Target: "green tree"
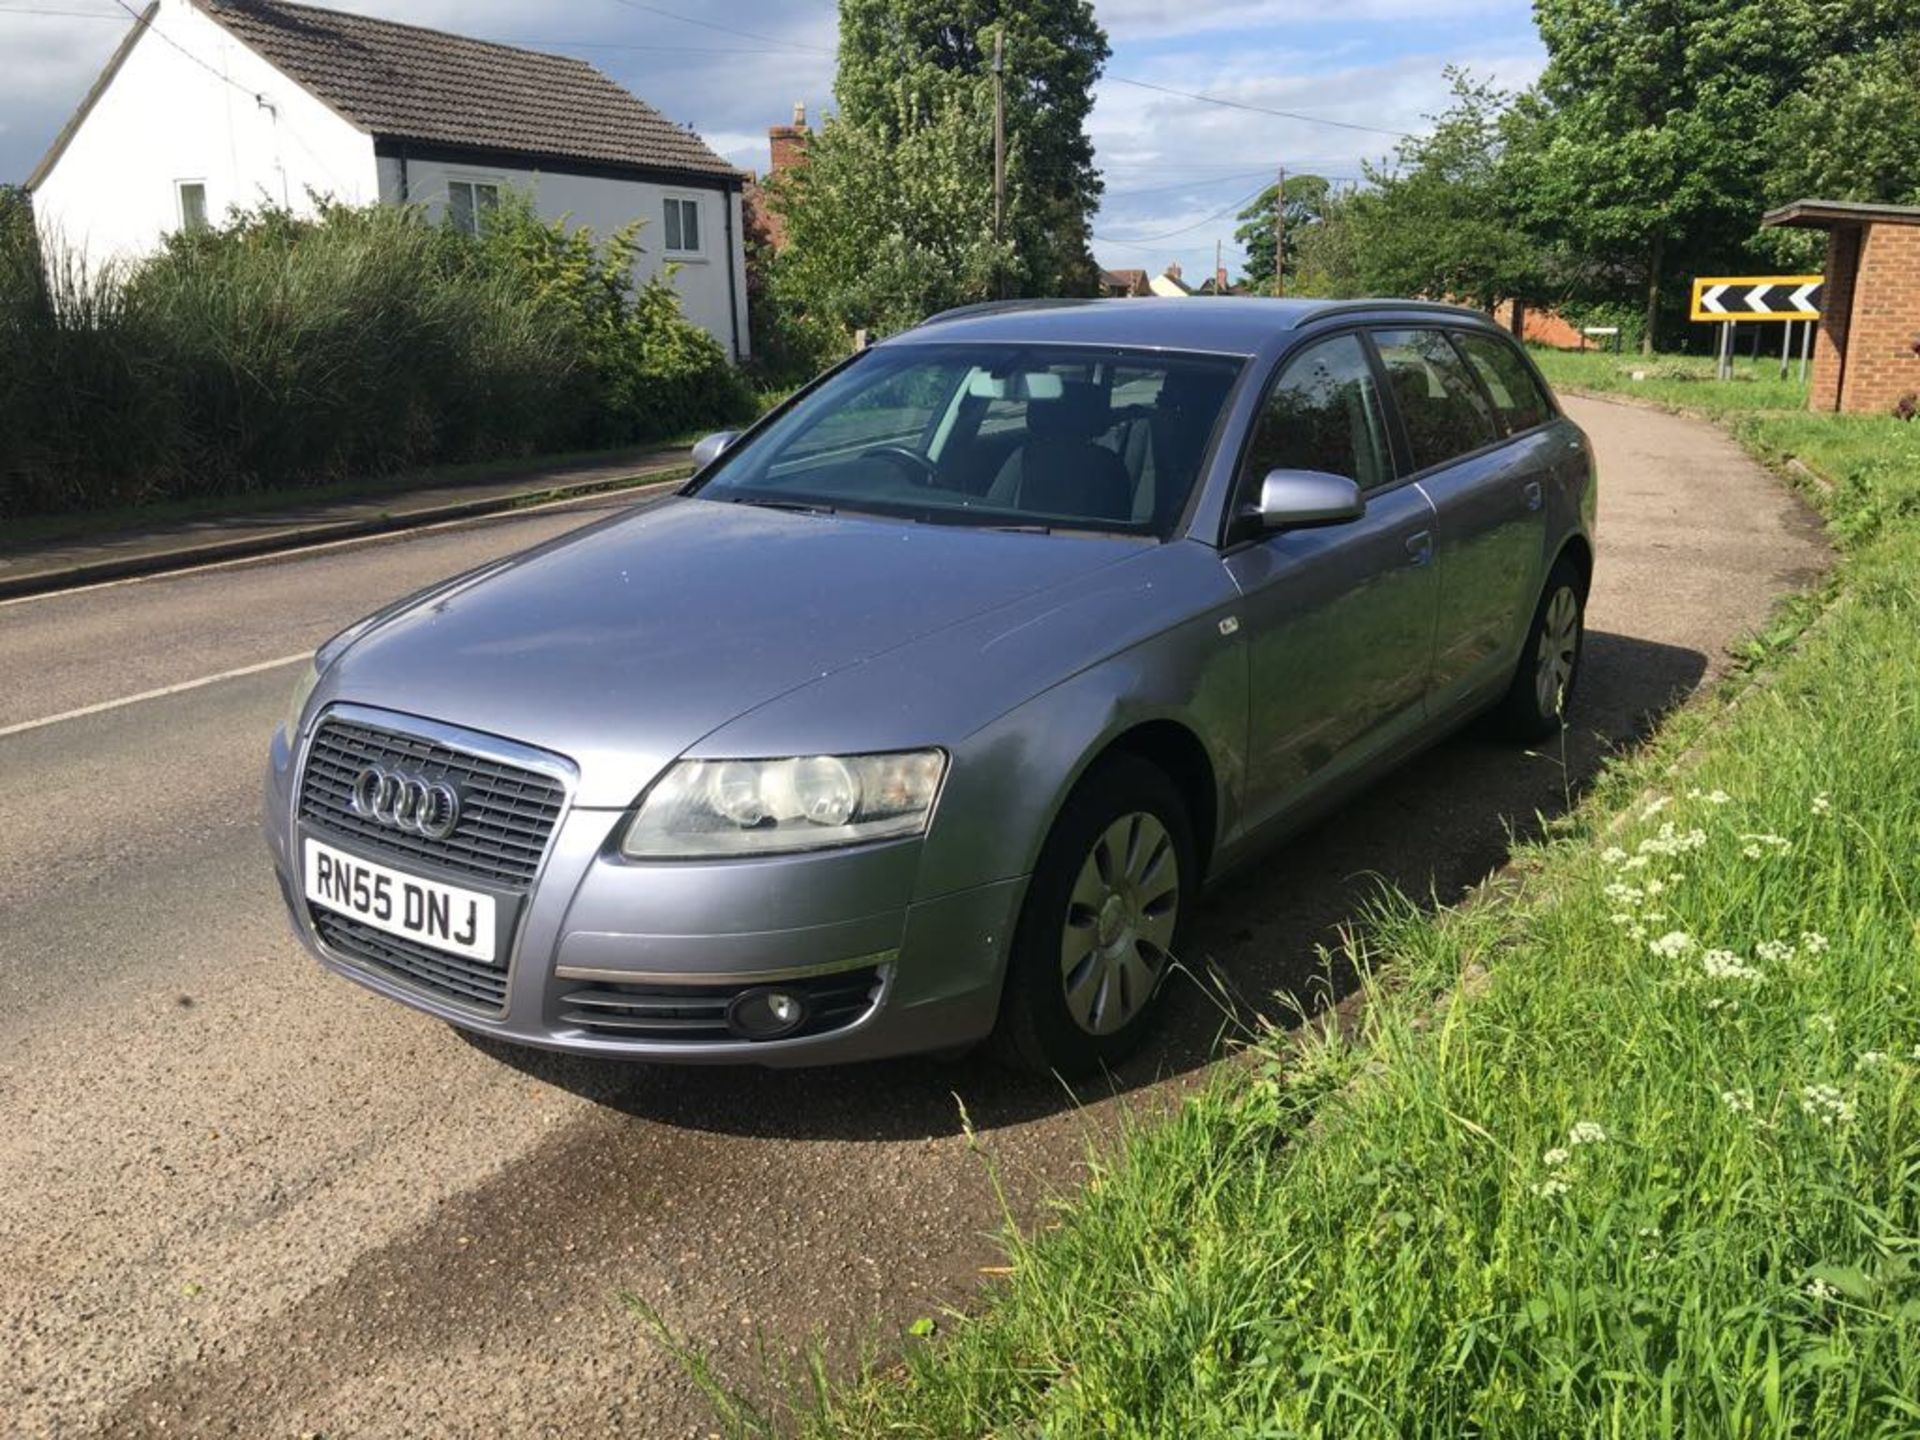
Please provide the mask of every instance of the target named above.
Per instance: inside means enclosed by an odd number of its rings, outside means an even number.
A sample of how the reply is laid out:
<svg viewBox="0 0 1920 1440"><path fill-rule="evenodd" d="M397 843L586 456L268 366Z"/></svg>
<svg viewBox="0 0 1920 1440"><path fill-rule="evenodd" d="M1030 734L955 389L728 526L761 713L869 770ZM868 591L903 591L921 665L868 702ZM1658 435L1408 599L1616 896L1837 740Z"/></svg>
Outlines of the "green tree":
<svg viewBox="0 0 1920 1440"><path fill-rule="evenodd" d="M964 125L938 148L955 151L970 184L985 165L990 198L992 142L992 64L996 31L1003 31L1007 154L1019 163L1024 181L1019 196L1008 195L1007 231L1015 255L1008 283L1018 294L1097 294L1098 273L1089 249L1090 221L1102 189L1086 124L1110 47L1089 0L840 0L839 62L835 88L843 119L886 147L898 146L926 126Z"/></svg>
<svg viewBox="0 0 1920 1440"><path fill-rule="evenodd" d="M1290 266L1289 291L1295 295L1331 298L1352 298L1368 293L1361 271L1353 221L1354 196L1330 191L1317 222L1307 228L1297 241L1289 238Z"/></svg>
<svg viewBox="0 0 1920 1440"><path fill-rule="evenodd" d="M1804 89L1823 60L1857 54L1913 27L1920 6L1911 0L1535 0L1536 22L1549 59L1528 115L1527 144L1507 171L1536 234L1558 242L1613 285L1634 276L1645 300L1644 350L1655 346L1662 311L1677 294L1674 278L1734 264L1751 255L1768 188L1768 146L1779 111Z"/></svg>
<svg viewBox="0 0 1920 1440"><path fill-rule="evenodd" d="M849 335L861 328L882 334L906 328L939 310L994 297L999 277L1016 263L1013 244L992 240L991 156L977 146L978 107L965 91L950 95L918 124L888 132L833 116L813 135L806 163L781 176L774 187L788 242L773 260L767 284L775 302L817 354L844 353ZM1016 159L1009 163L1009 204L1025 196L1024 165Z"/></svg>
<svg viewBox="0 0 1920 1440"><path fill-rule="evenodd" d="M1241 222L1234 237L1246 253L1245 280L1249 287L1262 293L1274 291L1277 207L1280 203L1280 183L1268 187L1236 217ZM1310 230L1323 222L1330 204L1331 186L1325 178L1308 173L1285 178L1284 218L1287 250L1282 268L1287 290L1292 290L1300 268L1300 253Z"/></svg>
<svg viewBox="0 0 1920 1440"><path fill-rule="evenodd" d="M1425 134L1400 142L1391 166L1366 166L1370 187L1354 196L1348 221L1352 234L1353 264L1364 287L1379 293L1425 295L1491 308L1502 299L1532 299L1540 287L1540 246L1519 224L1505 176L1506 120L1513 97L1459 69L1447 69L1454 101Z"/></svg>
<svg viewBox="0 0 1920 1440"><path fill-rule="evenodd" d="M1773 203L1808 198L1903 204L1920 204L1920 35L1906 34L1858 52L1831 56L1815 65L1804 88L1779 108L1766 146L1774 161L1767 183Z"/></svg>

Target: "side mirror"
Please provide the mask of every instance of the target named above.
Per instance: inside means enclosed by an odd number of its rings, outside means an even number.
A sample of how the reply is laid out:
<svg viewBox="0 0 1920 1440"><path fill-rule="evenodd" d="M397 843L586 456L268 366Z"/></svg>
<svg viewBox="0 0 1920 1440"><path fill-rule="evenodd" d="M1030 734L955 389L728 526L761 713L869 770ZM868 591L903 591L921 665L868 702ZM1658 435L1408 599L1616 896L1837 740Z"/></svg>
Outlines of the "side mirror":
<svg viewBox="0 0 1920 1440"><path fill-rule="evenodd" d="M1316 471L1278 469L1266 474L1253 515L1263 530L1272 530L1341 524L1358 519L1365 514L1365 500L1357 483L1349 478Z"/></svg>
<svg viewBox="0 0 1920 1440"><path fill-rule="evenodd" d="M692 462L696 471L706 468L731 446L739 437L739 431L723 431L709 434L695 444L691 453Z"/></svg>

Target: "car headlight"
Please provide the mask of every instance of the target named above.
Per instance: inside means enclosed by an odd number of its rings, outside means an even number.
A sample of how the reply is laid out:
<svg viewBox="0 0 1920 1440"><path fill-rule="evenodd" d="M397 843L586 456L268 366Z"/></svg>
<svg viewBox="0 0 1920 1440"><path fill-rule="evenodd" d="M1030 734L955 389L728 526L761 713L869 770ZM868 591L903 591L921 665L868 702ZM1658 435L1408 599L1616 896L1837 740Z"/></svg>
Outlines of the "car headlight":
<svg viewBox="0 0 1920 1440"><path fill-rule="evenodd" d="M289 699L287 711L283 722L285 735L290 749L299 738L301 722L306 705L319 681L321 672L314 660L309 659Z"/></svg>
<svg viewBox="0 0 1920 1440"><path fill-rule="evenodd" d="M622 853L630 858L653 859L751 855L820 849L925 833L946 765L945 752L926 750L891 754L799 757L757 760L682 760L648 791L621 841Z"/></svg>

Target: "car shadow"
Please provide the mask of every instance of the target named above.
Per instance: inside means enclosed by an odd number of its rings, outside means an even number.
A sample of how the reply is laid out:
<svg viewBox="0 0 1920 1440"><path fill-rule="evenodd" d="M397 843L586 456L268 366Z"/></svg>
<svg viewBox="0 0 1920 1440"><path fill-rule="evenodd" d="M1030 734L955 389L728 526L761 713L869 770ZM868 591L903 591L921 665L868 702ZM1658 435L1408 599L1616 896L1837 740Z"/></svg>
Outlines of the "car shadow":
<svg viewBox="0 0 1920 1440"><path fill-rule="evenodd" d="M1608 758L1642 744L1665 713L1702 683L1709 661L1697 651L1614 633L1589 631L1579 695L1565 736L1529 750L1470 728L1386 775L1331 816L1248 866L1204 897L1190 928L1185 966L1209 982L1172 981L1161 1024L1138 1056L1112 1075L1081 1084L1077 1099L1093 1100L1203 1067L1256 1012L1275 1022L1342 998L1353 982L1325 965L1323 954L1388 886L1422 905L1451 903L1505 862L1514 843L1538 837L1544 823L1576 804ZM921 1058L800 1071L636 1065L556 1055L469 1035L469 1042L529 1075L635 1117L699 1131L746 1136L881 1141L952 1134L967 1122L981 1132L1034 1120L1075 1103L1076 1095L1062 1084L1016 1076L979 1051L952 1062Z"/></svg>

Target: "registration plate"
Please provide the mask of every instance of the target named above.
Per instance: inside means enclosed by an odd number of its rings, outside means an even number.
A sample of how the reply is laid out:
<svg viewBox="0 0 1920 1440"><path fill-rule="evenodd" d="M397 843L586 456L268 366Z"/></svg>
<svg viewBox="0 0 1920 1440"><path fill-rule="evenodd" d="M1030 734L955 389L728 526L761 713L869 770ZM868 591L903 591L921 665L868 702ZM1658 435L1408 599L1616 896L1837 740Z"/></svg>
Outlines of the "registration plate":
<svg viewBox="0 0 1920 1440"><path fill-rule="evenodd" d="M304 841L305 896L312 903L350 917L373 928L435 948L489 963L495 962L495 899L488 895L409 875L309 838Z"/></svg>

